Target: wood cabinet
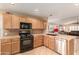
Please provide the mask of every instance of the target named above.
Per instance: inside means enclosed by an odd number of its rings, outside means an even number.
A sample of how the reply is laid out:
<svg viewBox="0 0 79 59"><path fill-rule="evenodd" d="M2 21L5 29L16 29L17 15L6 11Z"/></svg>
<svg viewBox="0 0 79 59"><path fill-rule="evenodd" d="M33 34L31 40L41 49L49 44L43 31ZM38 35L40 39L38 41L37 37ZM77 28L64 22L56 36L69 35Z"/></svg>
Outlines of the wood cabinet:
<svg viewBox="0 0 79 59"><path fill-rule="evenodd" d="M0 54L3 55L9 55L17 53L21 52L20 51L20 40L17 38L13 38L11 39L2 39L1 42L0 46L1 44L1 49Z"/></svg>
<svg viewBox="0 0 79 59"><path fill-rule="evenodd" d="M41 35L35 35L34 38L34 48L38 47L43 45L43 36Z"/></svg>
<svg viewBox="0 0 79 59"><path fill-rule="evenodd" d="M20 17L19 21L21 22L25 22L26 24L26 18L24 17Z"/></svg>
<svg viewBox="0 0 79 59"><path fill-rule="evenodd" d="M4 55L10 55L11 53L11 39L5 39L7 40L6 43L4 39L3 38L4 42L1 43L1 54Z"/></svg>
<svg viewBox="0 0 79 59"><path fill-rule="evenodd" d="M15 15L9 14L3 14L3 25L4 29L19 29L20 25L20 22L31 23L32 23L32 28L35 29L44 29L45 28L45 24L44 21L36 18L28 17L23 17Z"/></svg>
<svg viewBox="0 0 79 59"><path fill-rule="evenodd" d="M20 40L18 38L14 38L13 40L12 38L12 52L10 53L14 54L20 52Z"/></svg>
<svg viewBox="0 0 79 59"><path fill-rule="evenodd" d="M54 36L46 35L44 37L44 46L45 46L53 50L55 49L55 37Z"/></svg>
<svg viewBox="0 0 79 59"><path fill-rule="evenodd" d="M47 21L43 21L43 25L44 23L43 28L46 29L47 27Z"/></svg>
<svg viewBox="0 0 79 59"><path fill-rule="evenodd" d="M44 29L44 24L42 20L38 20L37 23L38 24L37 28L40 29Z"/></svg>
<svg viewBox="0 0 79 59"><path fill-rule="evenodd" d="M44 38L44 46L48 47L49 46L49 42L48 35L45 35Z"/></svg>
<svg viewBox="0 0 79 59"><path fill-rule="evenodd" d="M6 29L11 29L12 15L10 14L3 14L3 28Z"/></svg>
<svg viewBox="0 0 79 59"><path fill-rule="evenodd" d="M12 16L12 29L19 29L20 25L19 16L13 15Z"/></svg>
<svg viewBox="0 0 79 59"><path fill-rule="evenodd" d="M53 50L55 49L55 37L53 36L49 36L48 38L49 42L49 46L48 47Z"/></svg>
<svg viewBox="0 0 79 59"><path fill-rule="evenodd" d="M10 14L5 14L7 13L3 14L3 28L6 29L19 29L20 25L19 16L14 15Z"/></svg>
<svg viewBox="0 0 79 59"><path fill-rule="evenodd" d="M43 25L44 27L43 21L38 19L32 18L27 18L26 22L31 23L32 23L32 28L35 29L44 29Z"/></svg>

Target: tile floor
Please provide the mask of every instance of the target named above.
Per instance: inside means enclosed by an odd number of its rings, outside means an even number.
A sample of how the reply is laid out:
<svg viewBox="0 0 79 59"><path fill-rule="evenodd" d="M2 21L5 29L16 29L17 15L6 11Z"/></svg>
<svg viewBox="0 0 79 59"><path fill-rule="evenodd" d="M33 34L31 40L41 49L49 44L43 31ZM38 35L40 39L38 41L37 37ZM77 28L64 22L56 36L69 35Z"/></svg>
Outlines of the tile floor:
<svg viewBox="0 0 79 59"><path fill-rule="evenodd" d="M51 50L43 46L41 47L39 47L29 51L22 53L16 55L58 55L58 54Z"/></svg>

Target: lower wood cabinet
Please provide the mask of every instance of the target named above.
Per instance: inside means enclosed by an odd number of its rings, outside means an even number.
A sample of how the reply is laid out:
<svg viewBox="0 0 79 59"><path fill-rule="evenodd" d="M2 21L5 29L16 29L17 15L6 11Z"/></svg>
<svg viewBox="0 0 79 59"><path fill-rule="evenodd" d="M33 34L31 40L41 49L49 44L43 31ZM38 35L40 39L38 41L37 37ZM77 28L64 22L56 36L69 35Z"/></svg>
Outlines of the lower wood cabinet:
<svg viewBox="0 0 79 59"><path fill-rule="evenodd" d="M20 40L15 38L15 39L12 40L12 48L11 51L12 49L11 53L14 54L20 52Z"/></svg>
<svg viewBox="0 0 79 59"><path fill-rule="evenodd" d="M38 47L43 45L43 36L41 35L35 35L34 38L34 48Z"/></svg>
<svg viewBox="0 0 79 59"><path fill-rule="evenodd" d="M1 45L0 43L1 48L0 53L2 55L9 55L14 54L20 52L20 40L15 38L13 39L4 39L6 40L2 39Z"/></svg>
<svg viewBox="0 0 79 59"><path fill-rule="evenodd" d="M53 50L55 49L55 37L54 36L50 36L48 37L49 43L48 47Z"/></svg>
<svg viewBox="0 0 79 59"><path fill-rule="evenodd" d="M49 46L49 42L48 37L46 34L44 37L44 46L48 47Z"/></svg>
<svg viewBox="0 0 79 59"><path fill-rule="evenodd" d="M8 55L11 54L11 42L7 43L5 43L5 47L3 47L5 51L6 56L8 53Z"/></svg>
<svg viewBox="0 0 79 59"><path fill-rule="evenodd" d="M55 37L53 36L45 35L44 38L44 46L45 46L53 50L55 49Z"/></svg>
<svg viewBox="0 0 79 59"><path fill-rule="evenodd" d="M6 41L4 40L2 41L1 46L1 54L4 55L10 55L11 53L11 39L6 39Z"/></svg>

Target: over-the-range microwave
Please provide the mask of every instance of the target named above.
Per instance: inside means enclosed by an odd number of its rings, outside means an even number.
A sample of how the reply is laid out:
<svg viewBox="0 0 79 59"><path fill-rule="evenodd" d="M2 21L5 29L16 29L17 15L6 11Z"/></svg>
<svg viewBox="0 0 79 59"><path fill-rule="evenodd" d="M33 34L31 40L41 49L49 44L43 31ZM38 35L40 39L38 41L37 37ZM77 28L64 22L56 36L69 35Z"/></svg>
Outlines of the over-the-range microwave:
<svg viewBox="0 0 79 59"><path fill-rule="evenodd" d="M32 29L32 23L28 23L20 22L20 29Z"/></svg>

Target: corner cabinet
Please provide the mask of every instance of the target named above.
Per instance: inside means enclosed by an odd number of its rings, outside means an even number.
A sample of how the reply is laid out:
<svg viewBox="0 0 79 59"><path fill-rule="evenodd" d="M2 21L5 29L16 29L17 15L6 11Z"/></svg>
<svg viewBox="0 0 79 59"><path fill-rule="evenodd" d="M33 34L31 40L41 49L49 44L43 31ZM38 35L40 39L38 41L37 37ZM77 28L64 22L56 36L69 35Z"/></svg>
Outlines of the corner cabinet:
<svg viewBox="0 0 79 59"><path fill-rule="evenodd" d="M43 35L34 35L34 48L38 47L43 45Z"/></svg>
<svg viewBox="0 0 79 59"><path fill-rule="evenodd" d="M44 38L44 46L48 47L49 45L48 35L45 35Z"/></svg>
<svg viewBox="0 0 79 59"><path fill-rule="evenodd" d="M45 46L52 50L55 50L55 36L47 35L45 35L44 38L44 46Z"/></svg>

